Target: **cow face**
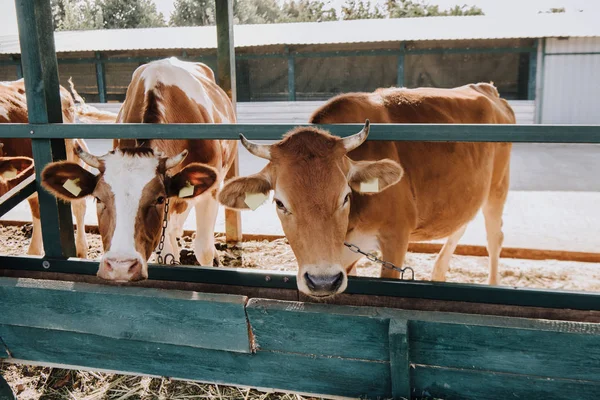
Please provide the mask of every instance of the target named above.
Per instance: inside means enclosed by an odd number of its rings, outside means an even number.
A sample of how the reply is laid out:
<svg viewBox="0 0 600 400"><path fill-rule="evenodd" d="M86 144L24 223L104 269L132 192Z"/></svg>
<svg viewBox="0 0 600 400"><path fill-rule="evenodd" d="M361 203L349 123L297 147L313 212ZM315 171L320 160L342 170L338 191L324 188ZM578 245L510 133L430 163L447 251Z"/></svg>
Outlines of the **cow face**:
<svg viewBox="0 0 600 400"><path fill-rule="evenodd" d="M2 147L0 143L0 196L2 196L12 189L28 177L34 174L33 159L26 157L3 157L1 151Z"/></svg>
<svg viewBox="0 0 600 400"><path fill-rule="evenodd" d="M166 198L179 197L191 198L199 195L213 186L217 177L217 172L212 168L204 164L194 163L188 165L173 176L167 175L167 171L178 166L187 155L187 150L173 157L165 157L149 148L116 149L101 157L97 157L86 152L76 145L75 152L84 162L100 171L98 175L92 174L77 164L70 162L60 162L49 164L42 173L42 183L45 188L59 198L68 201L90 196L96 198L98 223L105 253L100 262L98 276L104 279L118 281L134 281L148 278L147 261L160 240Z"/></svg>
<svg viewBox="0 0 600 400"><path fill-rule="evenodd" d="M314 297L327 297L344 291L347 285L347 265L343 265L344 242L351 212L355 212L351 204L354 196L379 192L398 182L403 174L400 165L390 160L353 162L346 154L360 145L367 138L369 127L368 120L363 130L355 135L342 139L316 129L304 128L291 132L283 141L270 146L251 143L242 136L243 145L253 154L271 160L264 170L253 176L237 178L227 182L219 195L219 201L227 207L239 209L247 208L248 195L259 193L266 195L273 189L278 216L299 264L297 280L299 291ZM378 191L365 190L376 181Z"/></svg>

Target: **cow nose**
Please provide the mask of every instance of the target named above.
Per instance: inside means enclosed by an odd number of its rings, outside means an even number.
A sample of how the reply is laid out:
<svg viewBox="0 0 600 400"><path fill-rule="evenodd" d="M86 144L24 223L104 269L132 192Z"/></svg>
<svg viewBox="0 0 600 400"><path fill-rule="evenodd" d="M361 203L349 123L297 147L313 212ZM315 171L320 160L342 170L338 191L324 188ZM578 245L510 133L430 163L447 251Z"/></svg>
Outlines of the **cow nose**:
<svg viewBox="0 0 600 400"><path fill-rule="evenodd" d="M312 275L308 273L305 273L304 276L306 284L311 291L318 293L328 294L332 294L339 289L343 282L344 276L342 272L335 275Z"/></svg>
<svg viewBox="0 0 600 400"><path fill-rule="evenodd" d="M142 263L137 258L125 259L106 258L101 265L98 274L101 278L116 281L137 281L145 278L142 273L143 269Z"/></svg>

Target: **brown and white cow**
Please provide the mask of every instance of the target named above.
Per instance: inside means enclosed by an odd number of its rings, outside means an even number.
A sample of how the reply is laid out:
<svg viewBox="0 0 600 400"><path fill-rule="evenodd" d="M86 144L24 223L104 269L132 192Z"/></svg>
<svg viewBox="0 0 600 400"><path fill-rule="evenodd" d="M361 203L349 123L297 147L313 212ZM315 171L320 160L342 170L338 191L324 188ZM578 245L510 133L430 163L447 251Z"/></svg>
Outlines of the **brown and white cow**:
<svg viewBox="0 0 600 400"><path fill-rule="evenodd" d="M503 209L509 187L509 166L511 143L392 142L366 141L369 129L368 122L360 133L343 139L316 128L299 128L287 134L283 140L273 145L254 144L242 138L244 146L253 154L271 161L262 171L249 177L240 177L227 182L219 194L219 201L228 207L244 210L246 193L268 194L273 189L278 216L299 264L298 286L301 291L311 296L328 296L344 291L347 285L347 274L353 273L360 255L351 252L344 245L345 240L365 250L381 249L383 259L399 266L403 264L409 241L424 241L449 237L436 260L433 275L433 280L445 280L450 258L467 225L482 208L485 218L490 258L489 283L496 284L498 280L498 262L503 236L501 229ZM419 88L415 89L380 89L373 93L351 93L334 98L315 112L309 122L318 124L357 123L367 120L379 123L454 123L515 124L514 114L507 102L500 98L495 87L489 84L479 83L452 89ZM385 269L380 272L383 277L398 277L398 272Z"/></svg>
<svg viewBox="0 0 600 400"><path fill-rule="evenodd" d="M168 227L163 254L171 253L178 259L179 255L177 239L182 233L184 223L192 207L196 209L197 230L194 244L196 257L202 266L211 264L216 257L214 242L214 229L218 208L215 192L234 160L236 141L214 140L149 140L138 143L121 140L119 146L105 155L98 157L76 147L77 154L89 165L99 169L100 175L90 174L76 164L67 162L51 164L44 170L42 183L50 192L67 201L92 196L96 198L99 227L105 251L100 263L98 274L101 278L120 281L147 279L147 261L159 242L166 198L170 198ZM216 84L212 70L204 64L179 61L176 57L149 63L140 67L135 71L117 121L121 123L235 123L235 113L231 102L224 91ZM62 188L67 179L78 180L82 192L75 195Z"/></svg>
<svg viewBox="0 0 600 400"><path fill-rule="evenodd" d="M28 123L28 115L24 79L14 81L0 82L0 123ZM19 166L26 169L15 168L19 175L13 179L21 181L33 173L31 139L2 139L2 156L5 162L13 162L15 167ZM33 228L32 237L28 251L29 255L43 255L43 244L41 234L41 225L38 198L35 194L28 198L32 214ZM86 209L86 202L82 200L73 203L73 213L75 217L77 229L76 238L77 257L86 258L88 246L85 234L84 220ZM60 91L63 119L63 123L74 123L76 114L76 110L72 96L62 85ZM73 151L75 142L85 147L85 143L80 139L67 139L65 142L68 160L83 164ZM14 180L5 181L0 187L0 195L4 194L18 182ZM14 172L9 172L10 176L14 176ZM31 163L26 162L27 158Z"/></svg>

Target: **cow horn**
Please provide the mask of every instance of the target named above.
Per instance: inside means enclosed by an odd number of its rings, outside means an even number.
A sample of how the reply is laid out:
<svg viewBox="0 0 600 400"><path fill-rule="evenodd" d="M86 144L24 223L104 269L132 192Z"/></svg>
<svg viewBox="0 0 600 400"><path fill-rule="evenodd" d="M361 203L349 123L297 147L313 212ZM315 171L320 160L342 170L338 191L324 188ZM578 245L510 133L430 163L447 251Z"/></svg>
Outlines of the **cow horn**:
<svg viewBox="0 0 600 400"><path fill-rule="evenodd" d="M88 165L92 167L97 169L101 166L101 162L100 158L83 150L79 142L75 139L74 147L74 151L77 156L84 162Z"/></svg>
<svg viewBox="0 0 600 400"><path fill-rule="evenodd" d="M186 158L188 154L188 150L183 150L182 152L174 156L170 157L166 160L165 166L167 170L172 168L178 165Z"/></svg>
<svg viewBox="0 0 600 400"><path fill-rule="evenodd" d="M243 146L252 154L256 156L264 159L271 160L270 147L272 145L258 144L248 141L243 134L240 134L240 138Z"/></svg>
<svg viewBox="0 0 600 400"><path fill-rule="evenodd" d="M352 151L358 147L366 140L369 133L370 125L370 121L367 119L363 128L361 131L353 135L346 137L342 139L346 150L348 152Z"/></svg>

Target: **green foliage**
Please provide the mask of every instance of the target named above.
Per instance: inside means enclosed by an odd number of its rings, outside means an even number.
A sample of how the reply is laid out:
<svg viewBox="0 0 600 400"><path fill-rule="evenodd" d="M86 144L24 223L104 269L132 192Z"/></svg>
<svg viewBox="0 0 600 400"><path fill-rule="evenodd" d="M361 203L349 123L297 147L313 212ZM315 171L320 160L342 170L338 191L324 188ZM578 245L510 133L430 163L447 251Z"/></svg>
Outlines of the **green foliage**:
<svg viewBox="0 0 600 400"><path fill-rule="evenodd" d="M391 18L405 18L418 17L441 16L454 16L477 15L485 15L480 7L464 5L460 6L457 5L449 9L441 10L438 5L433 5L420 0L387 0L386 5L387 14Z"/></svg>
<svg viewBox="0 0 600 400"><path fill-rule="evenodd" d="M104 25L102 10L98 3L93 0L51 0L55 30L59 31L68 30L83 30L102 29Z"/></svg>
<svg viewBox="0 0 600 400"><path fill-rule="evenodd" d="M155 3L151 0L101 0L104 23L104 28L110 29L145 28L150 27L161 27L166 25L163 14L157 11Z"/></svg>
<svg viewBox="0 0 600 400"><path fill-rule="evenodd" d="M383 9L376 4L372 5L370 1L356 0L347 0L342 6L342 19L345 20L368 19L380 19L385 18L385 13Z"/></svg>
<svg viewBox="0 0 600 400"><path fill-rule="evenodd" d="M279 22L313 22L334 21L338 20L336 10L327 3L319 0L291 0L283 4L282 10L283 12L283 16Z"/></svg>
<svg viewBox="0 0 600 400"><path fill-rule="evenodd" d="M236 24L262 24L280 22L284 16L282 10L277 0L234 0L234 19Z"/></svg>
<svg viewBox="0 0 600 400"><path fill-rule="evenodd" d="M215 25L215 5L214 0L175 0L174 5L174 10L170 17L169 25L174 26L198 26Z"/></svg>

